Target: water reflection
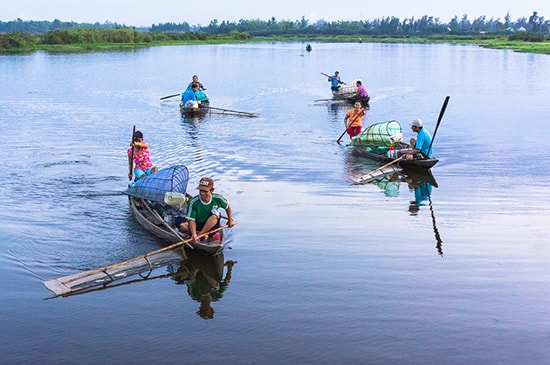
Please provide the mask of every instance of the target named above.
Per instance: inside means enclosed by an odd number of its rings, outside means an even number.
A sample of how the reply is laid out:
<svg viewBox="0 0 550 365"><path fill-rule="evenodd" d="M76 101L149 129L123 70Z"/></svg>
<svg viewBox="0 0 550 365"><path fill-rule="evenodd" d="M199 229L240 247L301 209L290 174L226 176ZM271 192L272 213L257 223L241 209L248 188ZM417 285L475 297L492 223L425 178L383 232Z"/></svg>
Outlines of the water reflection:
<svg viewBox="0 0 550 365"><path fill-rule="evenodd" d="M403 169L394 164L380 169L376 162L357 155L353 153L348 153L345 160L346 172L348 179L355 183L359 181L379 187L386 197L393 197L395 198L399 196L401 184L406 184L408 191L413 194L413 199L409 201L408 210L411 216L416 216L423 207L428 207L431 215L434 234L436 241L436 248L439 255L443 256L442 245L442 240L437 226L431 197L433 187L437 188L438 184L431 170L419 169Z"/></svg>
<svg viewBox="0 0 550 365"><path fill-rule="evenodd" d="M187 250L188 259L181 262L175 270L173 265L169 267L169 271L174 271L173 278L177 284L185 284L189 295L192 299L200 303L197 314L204 319L213 319L215 311L211 304L221 299L230 282L232 274L233 266L238 262L229 260L225 263L223 253L214 256ZM224 268L227 268L224 278Z"/></svg>
<svg viewBox="0 0 550 365"><path fill-rule="evenodd" d="M214 309L211 304L221 299L232 277L232 270L237 261L229 260L225 262L223 252L216 255L210 255L189 249L182 250L182 246L166 252L171 255L164 255L162 266L158 265L153 269L149 263L139 266L127 266L120 276L114 275L108 282L96 284L90 288L61 295L63 297L68 297L85 294L152 280L167 278L172 278L177 285L186 284L189 296L200 304L197 314L204 319L211 319L214 315ZM166 269L163 273L157 274L162 268ZM224 268L228 268L224 277ZM53 299L58 297L54 296L46 299Z"/></svg>
<svg viewBox="0 0 550 365"><path fill-rule="evenodd" d="M428 206L431 214L433 229L436 241L436 248L439 255L443 256L442 245L442 241L436 222L431 196L433 186L438 187L438 185L430 170L425 171L409 171L405 174L404 181L406 181L410 190L414 191L414 200L411 200L409 204L409 211L411 215L417 215L421 206Z"/></svg>

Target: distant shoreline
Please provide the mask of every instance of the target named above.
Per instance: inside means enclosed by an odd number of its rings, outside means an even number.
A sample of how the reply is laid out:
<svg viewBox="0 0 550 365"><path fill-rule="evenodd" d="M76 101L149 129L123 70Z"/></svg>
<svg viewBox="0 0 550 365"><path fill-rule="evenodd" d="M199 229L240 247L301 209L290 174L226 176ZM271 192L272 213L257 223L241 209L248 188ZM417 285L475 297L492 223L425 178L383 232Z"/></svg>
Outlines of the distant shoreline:
<svg viewBox="0 0 550 365"><path fill-rule="evenodd" d="M542 54L550 54L550 41L536 41L510 40L508 36L495 35L458 36L454 35L434 35L413 37L405 36L364 36L360 38L356 36L295 36L259 37L252 37L245 39L241 36L232 37L228 36L223 37L187 40L166 40L145 42L125 43L112 42L90 43L46 44L35 44L31 46L23 46L9 50L5 50L0 54L26 54L41 51L56 53L75 53L116 50L128 50L161 46L219 44L259 43L274 42L296 42L313 43L313 52L315 51L314 42L333 43L339 42L350 43L448 43L477 45L484 48L495 49L507 49L519 52Z"/></svg>

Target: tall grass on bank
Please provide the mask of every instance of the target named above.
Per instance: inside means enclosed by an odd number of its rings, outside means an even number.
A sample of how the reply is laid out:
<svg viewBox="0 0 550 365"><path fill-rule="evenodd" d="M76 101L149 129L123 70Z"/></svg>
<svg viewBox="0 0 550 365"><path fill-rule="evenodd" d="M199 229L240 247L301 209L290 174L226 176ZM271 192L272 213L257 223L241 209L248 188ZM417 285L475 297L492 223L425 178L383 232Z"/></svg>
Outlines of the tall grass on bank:
<svg viewBox="0 0 550 365"><path fill-rule="evenodd" d="M320 42L358 42L358 35L339 35L335 36L321 35L294 35L256 38L244 32L232 31L226 34L211 34L192 32L171 33L167 32L140 32L130 27L119 27L117 28L72 28L60 30L53 30L41 35L18 32L0 34L0 54L26 53L41 50L52 52L78 52L94 50L122 49L147 47L161 45L188 44L209 44L274 41L289 42L287 41ZM525 32L518 32L510 35L475 34L469 35L436 35L416 36L412 37L407 35L395 36L361 36L362 42L391 43L436 43L445 42L450 43L473 44L488 48L507 49L523 52L550 54L550 36Z"/></svg>
<svg viewBox="0 0 550 365"><path fill-rule="evenodd" d="M215 43L227 43L247 41L253 39L249 34L234 31L228 34L214 35L193 32L175 33L151 32L139 32L133 28L124 27L110 29L92 28L74 28L59 30L53 30L41 35L16 32L0 34L0 53L6 54L28 52L39 50L62 52L71 52L80 50L103 49L113 48L114 49L151 46L164 44Z"/></svg>

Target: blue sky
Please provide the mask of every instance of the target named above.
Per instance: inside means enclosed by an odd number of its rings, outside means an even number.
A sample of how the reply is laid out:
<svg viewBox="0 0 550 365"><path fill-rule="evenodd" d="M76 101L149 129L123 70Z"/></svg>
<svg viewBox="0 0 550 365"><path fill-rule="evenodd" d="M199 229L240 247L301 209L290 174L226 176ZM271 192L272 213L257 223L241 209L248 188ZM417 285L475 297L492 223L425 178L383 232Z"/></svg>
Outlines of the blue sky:
<svg viewBox="0 0 550 365"><path fill-rule="evenodd" d="M550 21L550 1L546 0L489 0L464 0L458 1L430 0L349 0L345 1L327 0L213 0L200 1L168 0L155 1L132 0L3 0L0 15L0 21L8 21L20 18L24 20L54 20L84 22L92 23L109 21L132 26L149 26L153 24L170 22L208 25L213 19L239 22L238 19L258 19L267 20L274 16L277 20L299 20L303 16L313 23L321 18L327 21L348 20L370 20L383 17L396 16L402 19L427 15L438 17L443 22L448 22L456 15L460 18L466 13L471 21L481 16L502 20L508 11L513 21L522 17L528 18L534 11Z"/></svg>

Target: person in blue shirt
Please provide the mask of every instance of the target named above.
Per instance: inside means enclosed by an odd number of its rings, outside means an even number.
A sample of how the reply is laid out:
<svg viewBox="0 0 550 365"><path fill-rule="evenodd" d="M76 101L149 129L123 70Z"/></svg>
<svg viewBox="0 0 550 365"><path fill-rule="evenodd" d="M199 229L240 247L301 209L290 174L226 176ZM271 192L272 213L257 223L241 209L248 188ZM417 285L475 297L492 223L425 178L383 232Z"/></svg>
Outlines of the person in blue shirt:
<svg viewBox="0 0 550 365"><path fill-rule="evenodd" d="M428 131L423 128L423 123L421 119L417 118L418 119L414 119L410 125L413 132L417 133L417 138L411 138L410 142L411 150L405 155L405 159L409 160L418 159L425 159L433 157L433 145L430 149L432 142L432 138Z"/></svg>
<svg viewBox="0 0 550 365"><path fill-rule="evenodd" d="M182 95L182 105L186 107L198 107L197 96L196 98L196 93L199 87L198 84L192 84L191 88L186 89L186 90Z"/></svg>
<svg viewBox="0 0 550 365"><path fill-rule="evenodd" d="M335 94L339 91L340 87L340 84L344 84L346 83L342 82L339 76L339 71L335 71L334 76L332 76L328 77L328 81L331 82L331 89L333 93L334 94Z"/></svg>

